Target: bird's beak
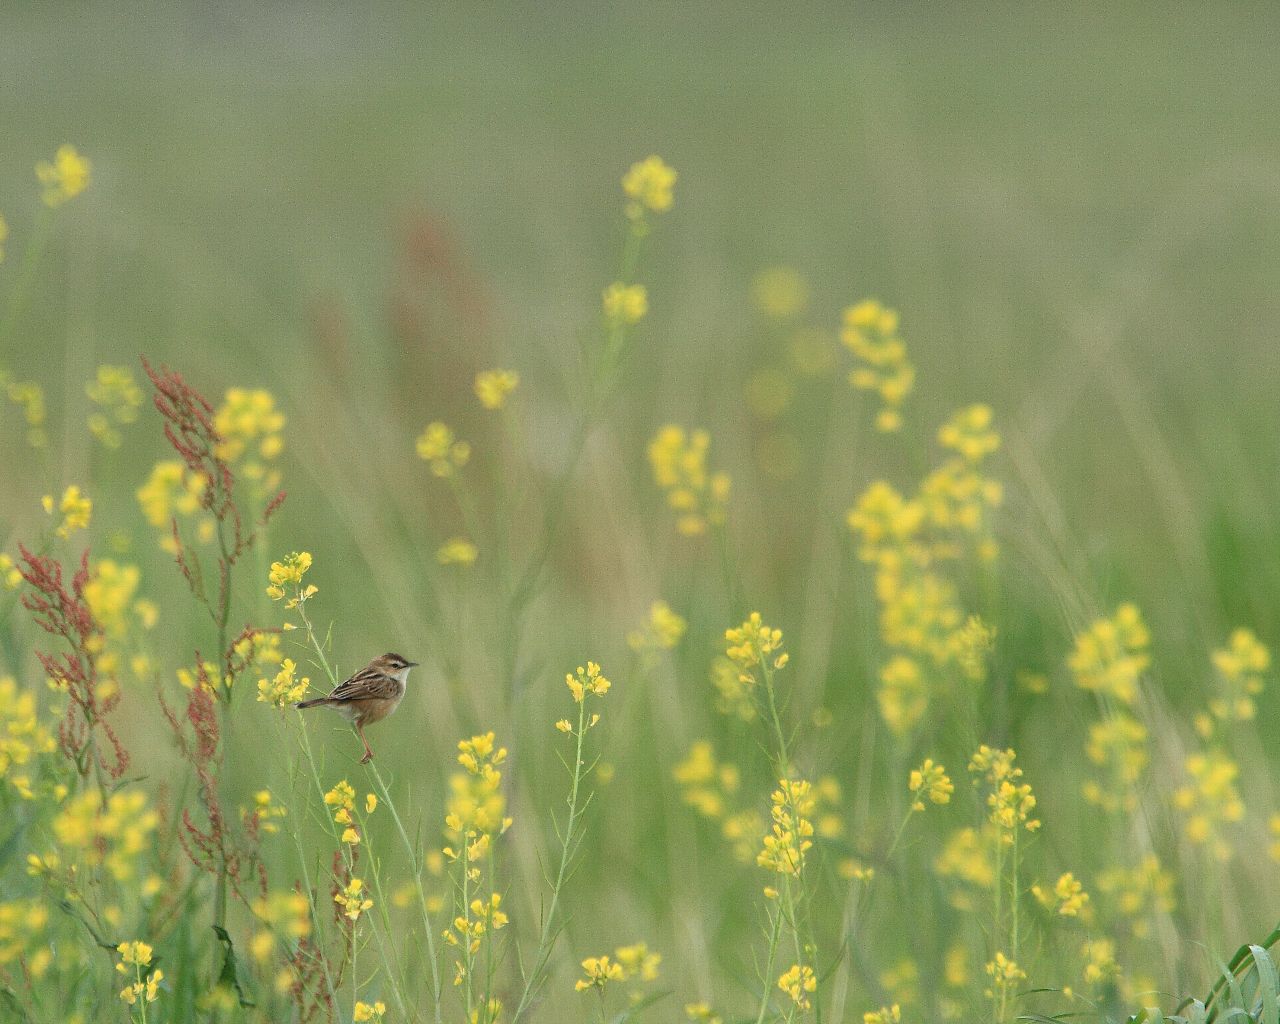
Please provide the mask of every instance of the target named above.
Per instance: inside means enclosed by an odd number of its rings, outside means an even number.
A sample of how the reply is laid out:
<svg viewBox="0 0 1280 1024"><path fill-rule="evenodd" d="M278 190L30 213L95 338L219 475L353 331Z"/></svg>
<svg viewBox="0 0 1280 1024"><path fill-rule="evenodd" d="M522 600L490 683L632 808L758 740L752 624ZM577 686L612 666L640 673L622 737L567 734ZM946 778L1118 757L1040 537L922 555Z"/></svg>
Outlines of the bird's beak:
<svg viewBox="0 0 1280 1024"><path fill-rule="evenodd" d="M421 663L410 661L406 661L406 667L416 667Z"/></svg>

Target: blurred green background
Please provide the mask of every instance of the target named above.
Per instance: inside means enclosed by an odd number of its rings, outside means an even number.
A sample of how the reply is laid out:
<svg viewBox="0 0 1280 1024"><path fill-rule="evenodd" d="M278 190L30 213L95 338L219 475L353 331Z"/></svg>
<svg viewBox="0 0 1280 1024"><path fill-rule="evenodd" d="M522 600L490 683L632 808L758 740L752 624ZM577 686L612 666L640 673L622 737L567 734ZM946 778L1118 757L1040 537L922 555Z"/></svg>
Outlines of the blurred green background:
<svg viewBox="0 0 1280 1024"><path fill-rule="evenodd" d="M423 724L442 753L462 731L493 724L517 735L559 715L560 673L586 656L621 659L623 632L661 595L692 620L687 668L655 691L651 729L668 732L658 768L710 719L704 667L732 615L706 554L673 541L643 458L644 441L667 419L712 429L713 461L735 475L732 530L750 601L793 636L802 706L863 707L874 656L839 631L870 616L841 533L843 511L869 478L897 470L897 442L843 428L844 388L800 405L795 430L814 460L797 480L774 480L754 462L742 384L775 344L750 308L750 279L766 265L795 266L812 284L811 320L835 329L841 307L870 294L899 309L919 379L906 434L923 454L938 421L961 403L990 401L1005 434L1007 583L1014 662L1058 672L1073 626L1131 597L1152 623L1160 678L1176 706L1206 674L1206 653L1236 623L1252 624L1267 643L1280 588L1275 384L1280 377L1280 141L1274 53L1280 14L1264 5L553 4L522 6L8 5L0 38L5 144L0 161L0 208L12 229L0 278L10 278L36 203L32 164L69 140L94 161L91 191L63 210L35 292L0 364L49 388L54 441L45 461L31 460L14 409L4 412L0 509L20 537L37 527L39 493L89 479L103 526L134 521L133 492L163 450L154 416L131 431L120 454L93 451L78 409L96 363L167 360L215 398L231 384L271 388L289 419L284 473L291 500L272 530L272 554L308 547L346 670L386 647L430 658ZM608 422L594 434L544 595L522 633L519 685L534 686L549 710L513 714L497 661L499 617L432 566L435 546L461 529L448 495L411 451L427 421L443 417L476 443L481 475L505 472L484 455L503 444L469 394L474 371L501 364L521 372L519 435L507 454L535 483L554 473L574 423L579 342L593 330L621 239L619 175L652 151L680 170L675 210L659 219L643 264L651 305ZM182 593L164 558L141 547L149 587ZM615 752L619 762L655 760L639 733ZM828 741L828 759L852 764L845 733ZM682 869L673 863L651 890L664 894ZM542 494L532 486L525 511L535 520Z"/></svg>

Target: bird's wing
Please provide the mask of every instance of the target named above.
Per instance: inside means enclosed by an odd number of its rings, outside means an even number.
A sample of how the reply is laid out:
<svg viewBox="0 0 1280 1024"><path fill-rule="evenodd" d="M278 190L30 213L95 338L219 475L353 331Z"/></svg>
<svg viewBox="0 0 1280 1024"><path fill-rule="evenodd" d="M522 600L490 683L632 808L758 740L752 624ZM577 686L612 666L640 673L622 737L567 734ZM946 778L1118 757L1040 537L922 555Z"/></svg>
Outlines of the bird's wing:
<svg viewBox="0 0 1280 1024"><path fill-rule="evenodd" d="M400 686L397 680L380 672L366 668L361 670L334 689L327 699L338 701L345 701L394 697L398 695Z"/></svg>

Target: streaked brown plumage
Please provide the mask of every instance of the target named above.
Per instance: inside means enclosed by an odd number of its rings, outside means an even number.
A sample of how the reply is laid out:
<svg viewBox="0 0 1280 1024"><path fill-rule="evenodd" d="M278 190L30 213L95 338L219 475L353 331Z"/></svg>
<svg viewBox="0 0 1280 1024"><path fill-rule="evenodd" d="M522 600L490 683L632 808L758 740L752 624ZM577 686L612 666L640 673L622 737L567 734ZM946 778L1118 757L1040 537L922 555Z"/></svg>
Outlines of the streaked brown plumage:
<svg viewBox="0 0 1280 1024"><path fill-rule="evenodd" d="M300 710L318 706L333 708L354 725L364 747L364 756L359 763L364 764L373 759L373 753L364 735L363 728L386 717L396 709L404 695L409 670L418 664L393 653L387 653L373 660L365 667L340 684L327 696L303 701L293 705Z"/></svg>

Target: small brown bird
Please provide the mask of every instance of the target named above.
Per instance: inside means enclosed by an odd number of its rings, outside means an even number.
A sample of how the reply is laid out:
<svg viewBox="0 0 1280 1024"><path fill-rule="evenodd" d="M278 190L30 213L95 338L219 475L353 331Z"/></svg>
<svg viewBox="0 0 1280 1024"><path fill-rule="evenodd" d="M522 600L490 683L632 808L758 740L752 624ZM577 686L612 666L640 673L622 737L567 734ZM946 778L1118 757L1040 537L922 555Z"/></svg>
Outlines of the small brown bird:
<svg viewBox="0 0 1280 1024"><path fill-rule="evenodd" d="M365 667L337 686L328 696L299 702L293 706L299 709L323 706L333 708L354 725L365 751L361 764L367 763L374 757L363 731L364 726L377 722L394 712L405 694L407 677L410 669L418 664L393 653L388 653L374 659Z"/></svg>

